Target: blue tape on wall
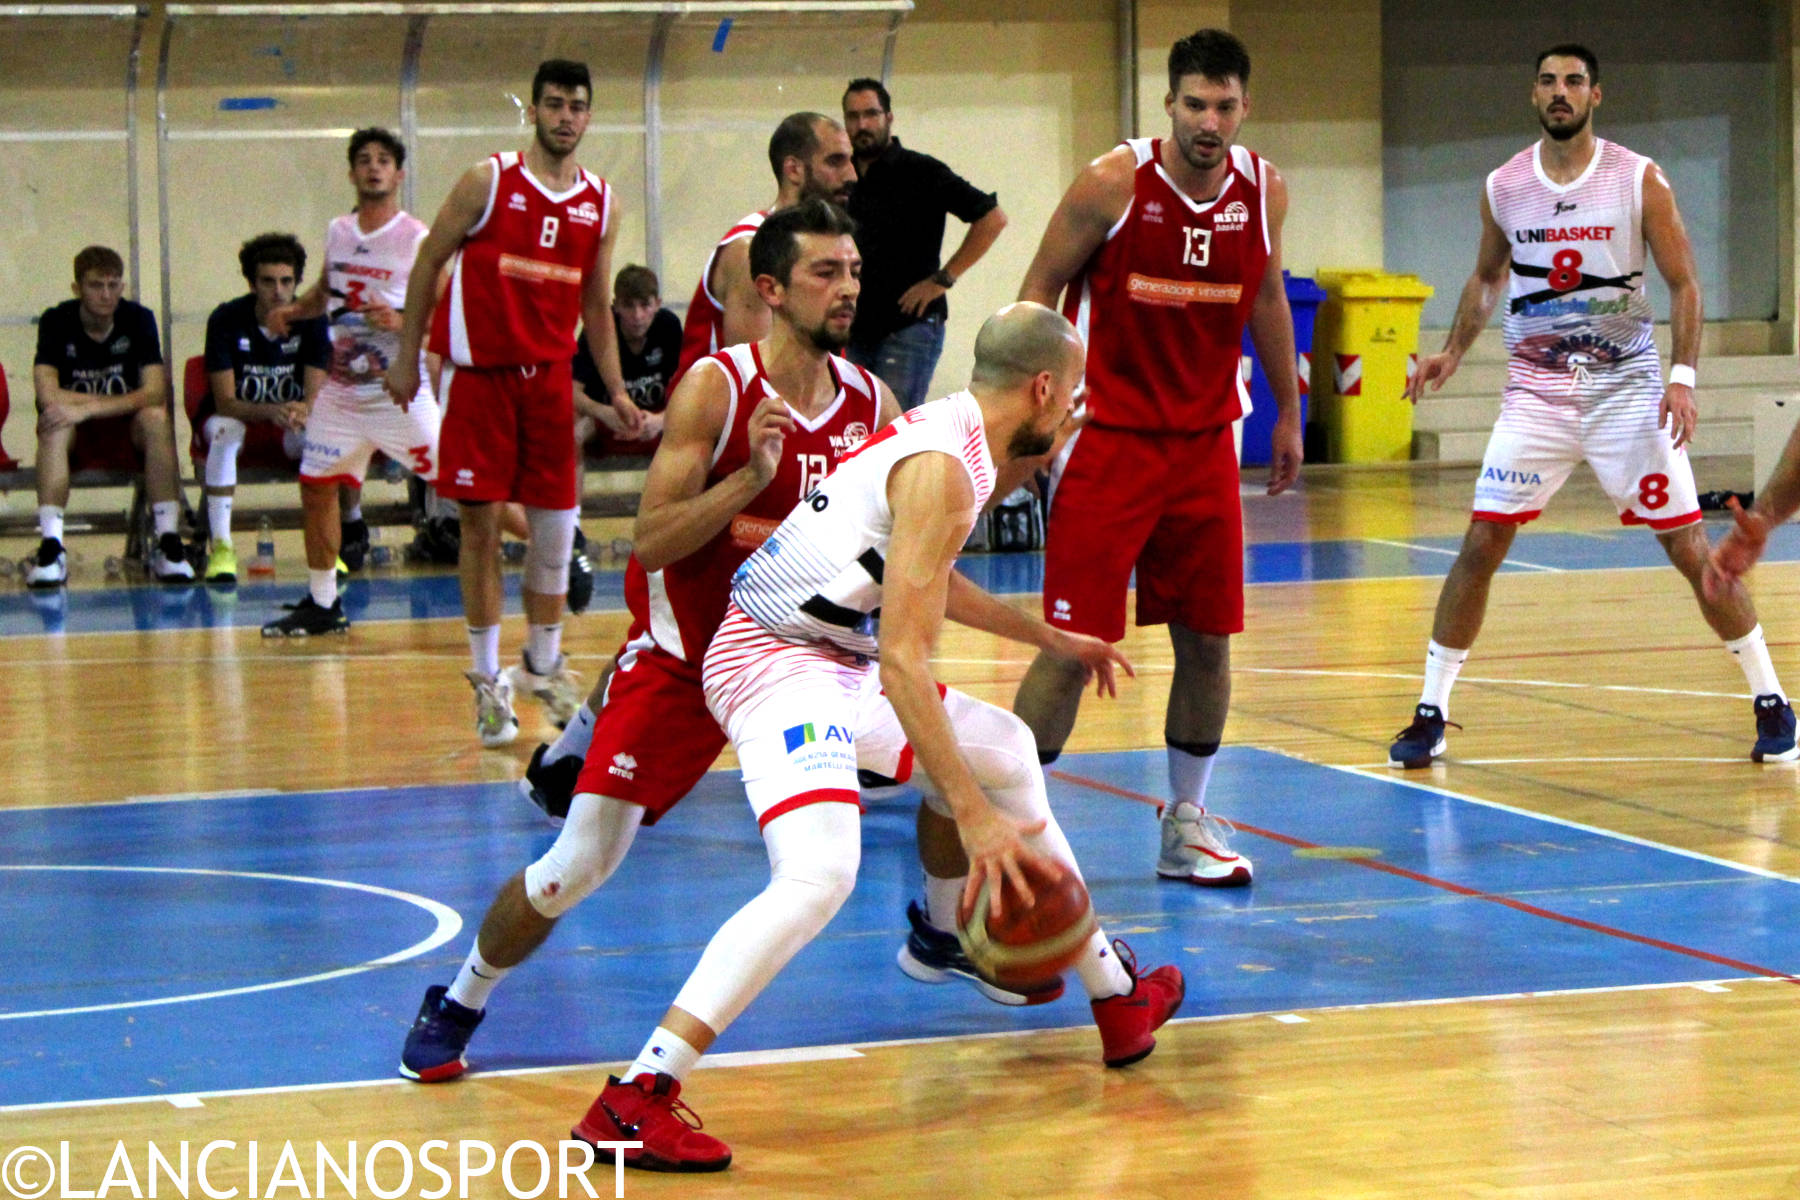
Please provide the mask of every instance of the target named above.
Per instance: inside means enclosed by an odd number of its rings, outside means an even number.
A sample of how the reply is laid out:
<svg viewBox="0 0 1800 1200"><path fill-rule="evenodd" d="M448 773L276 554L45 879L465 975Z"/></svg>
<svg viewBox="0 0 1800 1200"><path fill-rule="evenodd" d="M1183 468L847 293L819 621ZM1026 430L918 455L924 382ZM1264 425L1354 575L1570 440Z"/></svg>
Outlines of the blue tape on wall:
<svg viewBox="0 0 1800 1200"><path fill-rule="evenodd" d="M733 25L733 18L728 17L721 20L713 41L712 48L713 52L718 53L722 52L729 36Z"/></svg>
<svg viewBox="0 0 1800 1200"><path fill-rule="evenodd" d="M264 96L223 97L219 102L218 107L221 111L236 112L271 110L278 106L277 98Z"/></svg>

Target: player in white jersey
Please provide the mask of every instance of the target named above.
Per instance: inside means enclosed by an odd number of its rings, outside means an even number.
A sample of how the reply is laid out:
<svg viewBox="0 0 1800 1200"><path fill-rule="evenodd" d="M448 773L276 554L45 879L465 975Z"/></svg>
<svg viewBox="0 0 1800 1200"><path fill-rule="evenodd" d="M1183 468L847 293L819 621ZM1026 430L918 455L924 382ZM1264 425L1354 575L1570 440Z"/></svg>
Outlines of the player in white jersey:
<svg viewBox="0 0 1800 1200"><path fill-rule="evenodd" d="M797 507L738 571L725 621L706 654L703 678L709 708L732 739L772 865L772 883L724 924L624 1079L612 1079L573 1133L587 1142L643 1141L626 1163L666 1170L717 1170L730 1164L729 1148L671 1115L682 1077L783 966L832 919L854 885L860 857L859 766L905 780L914 756L926 775L922 790L957 823L971 865L969 892L991 880L995 893L1031 900L1022 869L1028 863L1052 876L1079 869L1050 811L1031 731L1012 713L935 684L928 661L944 617L1082 662L1108 694L1125 659L1101 640L1058 630L990 596L953 571L954 559L994 483L995 462L1042 455L1067 417L1083 360L1081 341L1065 318L1042 306L1022 302L990 318L977 337L971 390L915 409L873 436ZM1096 931L1076 969L1089 994L1108 1066L1122 1066L1146 1056L1185 994L1181 972L1170 965L1142 974Z"/></svg>
<svg viewBox="0 0 1800 1200"><path fill-rule="evenodd" d="M1390 766L1424 768L1445 752L1449 692L1482 624L1491 579L1505 558L1519 525L1536 518L1579 461L1589 462L1625 525L1648 526L1694 591L1704 617L1742 668L1754 698L1755 762L1796 759L1795 717L1776 676L1753 604L1740 584L1705 590L1702 578L1709 554L1686 448L1698 420L1694 396L1703 302L1690 246L1671 187L1657 164L1593 133L1590 116L1601 101L1598 60L1585 47L1565 43L1539 54L1532 96L1543 132L1539 140L1490 175L1481 202L1483 232L1475 270L1465 286L1444 350L1423 360L1406 393L1414 401L1452 376L1504 293L1508 377L1501 410L1484 458L1470 528L1438 599L1421 697L1411 723L1391 744ZM1652 313L1644 287L1646 248L1670 289L1674 363L1665 386L1653 341Z"/></svg>
<svg viewBox="0 0 1800 1200"><path fill-rule="evenodd" d="M358 129L349 141L350 180L357 193L357 209L333 219L328 228L324 270L308 293L270 315L270 328L281 335L291 320L327 315L330 323L331 359L326 379L308 417L300 473L309 579L309 593L285 616L262 626L264 637L299 636L346 632L348 625L337 590L336 570L342 533L337 490L339 484L360 485L377 449L429 483L435 479L440 412L423 369L417 397L403 410L385 392L385 373L399 350L402 309L416 251L429 228L398 206L405 153L402 143L386 129Z"/></svg>

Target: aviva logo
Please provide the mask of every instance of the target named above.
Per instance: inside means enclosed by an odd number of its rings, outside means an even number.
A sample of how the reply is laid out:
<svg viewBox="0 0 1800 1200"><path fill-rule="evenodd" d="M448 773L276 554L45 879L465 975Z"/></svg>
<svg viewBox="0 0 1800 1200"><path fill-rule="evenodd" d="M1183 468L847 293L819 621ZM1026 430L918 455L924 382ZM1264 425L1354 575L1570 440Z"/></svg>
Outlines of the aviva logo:
<svg viewBox="0 0 1800 1200"><path fill-rule="evenodd" d="M784 735L787 753L791 754L800 747L817 742L840 742L853 746L853 736L847 728L837 725L826 725L821 729L812 722L786 729Z"/></svg>
<svg viewBox="0 0 1800 1200"><path fill-rule="evenodd" d="M1540 473L1501 468L1489 467L1483 470L1483 478L1502 483L1511 483L1525 485L1542 485Z"/></svg>

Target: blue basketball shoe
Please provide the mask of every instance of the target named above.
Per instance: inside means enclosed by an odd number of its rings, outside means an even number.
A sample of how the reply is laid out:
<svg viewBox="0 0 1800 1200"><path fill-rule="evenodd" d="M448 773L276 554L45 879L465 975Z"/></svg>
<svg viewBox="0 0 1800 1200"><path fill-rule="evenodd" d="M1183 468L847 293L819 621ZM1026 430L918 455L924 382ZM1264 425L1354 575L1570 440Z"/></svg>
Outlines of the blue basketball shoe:
<svg viewBox="0 0 1800 1200"><path fill-rule="evenodd" d="M1791 705L1781 695L1772 693L1756 697L1753 704L1756 720L1758 737L1752 752L1752 760L1758 762L1788 762L1800 757L1800 747L1796 740L1796 718Z"/></svg>
<svg viewBox="0 0 1800 1200"><path fill-rule="evenodd" d="M1421 703L1416 708L1412 723L1399 733L1390 747L1388 765L1395 768L1416 769L1429 767L1433 760L1443 755L1447 750L1446 727L1451 726L1461 729L1459 724L1447 720L1438 706Z"/></svg>
<svg viewBox="0 0 1800 1200"><path fill-rule="evenodd" d="M902 972L917 981L930 984L943 984L959 978L968 982L985 997L997 1003L1010 1006L1027 1006L1047 1003L1060 997L1065 989L1060 977L1049 984L1029 992L1010 990L985 978L967 958L956 935L932 927L917 902L909 902L907 916L912 930L897 956L897 963Z"/></svg>
<svg viewBox="0 0 1800 1200"><path fill-rule="evenodd" d="M472 1010L448 998L446 985L434 985L429 987L404 1044L400 1073L407 1078L424 1083L440 1082L456 1078L466 1071L467 1065L464 1055L469 1041L485 1015L485 1010Z"/></svg>

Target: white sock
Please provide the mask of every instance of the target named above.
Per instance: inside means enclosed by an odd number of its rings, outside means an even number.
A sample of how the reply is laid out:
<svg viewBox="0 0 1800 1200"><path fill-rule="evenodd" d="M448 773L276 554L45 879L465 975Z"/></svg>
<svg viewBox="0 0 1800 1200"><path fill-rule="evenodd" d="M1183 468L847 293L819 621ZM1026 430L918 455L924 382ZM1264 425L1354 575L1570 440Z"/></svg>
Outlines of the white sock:
<svg viewBox="0 0 1800 1200"><path fill-rule="evenodd" d="M447 993L449 999L477 1011L484 1009L492 989L514 969L496 967L486 962L479 952L477 939Z"/></svg>
<svg viewBox="0 0 1800 1200"><path fill-rule="evenodd" d="M677 1035L660 1026L653 1033L638 1056L620 1079L623 1083L642 1075L668 1074L681 1082L701 1057L701 1052Z"/></svg>
<svg viewBox="0 0 1800 1200"><path fill-rule="evenodd" d="M926 901L925 914L929 924L940 931L953 933L956 929L961 896L968 876L952 878L940 878L925 872L924 879Z"/></svg>
<svg viewBox="0 0 1800 1200"><path fill-rule="evenodd" d="M552 625L528 624L525 654L527 668L534 674L545 674L554 670L560 654L560 645L563 626L560 622Z"/></svg>
<svg viewBox="0 0 1800 1200"><path fill-rule="evenodd" d="M500 670L499 651L500 625L478 628L469 626L468 633L473 671L488 678L497 677Z"/></svg>
<svg viewBox="0 0 1800 1200"><path fill-rule="evenodd" d="M230 495L207 495L206 502L211 541L215 544L231 542L231 522L234 497Z"/></svg>
<svg viewBox="0 0 1800 1200"><path fill-rule="evenodd" d="M180 509L179 501L156 502L151 505L154 530L157 536L176 532Z"/></svg>
<svg viewBox="0 0 1800 1200"><path fill-rule="evenodd" d="M61 506L43 505L38 507L38 520L41 537L61 542L64 530L64 510Z"/></svg>
<svg viewBox="0 0 1800 1200"><path fill-rule="evenodd" d="M335 568L328 568L324 570L309 570L309 590L314 603L320 607L329 609L337 600L337 588Z"/></svg>
<svg viewBox="0 0 1800 1200"><path fill-rule="evenodd" d="M1185 802L1204 811L1205 805L1205 794L1216 759L1216 754L1201 756L1169 744L1166 748L1171 794L1171 808Z"/></svg>
<svg viewBox="0 0 1800 1200"><path fill-rule="evenodd" d="M1787 698L1780 687L1770 656L1762 626L1758 624L1742 638L1724 643L1725 648L1735 657L1744 674L1754 696L1773 694L1781 696L1784 702Z"/></svg>
<svg viewBox="0 0 1800 1200"><path fill-rule="evenodd" d="M1442 715L1447 716L1449 695L1457 677L1469 654L1468 649L1452 649L1430 639L1426 658L1424 682L1420 703L1437 707Z"/></svg>
<svg viewBox="0 0 1800 1200"><path fill-rule="evenodd" d="M340 523L346 524L361 520L363 516L362 507L359 499L356 503L340 509Z"/></svg>
<svg viewBox="0 0 1800 1200"><path fill-rule="evenodd" d="M569 756L574 756L584 759L593 737L596 720L596 715L590 707L588 701L584 701L558 737L544 753L543 763L547 765Z"/></svg>
<svg viewBox="0 0 1800 1200"><path fill-rule="evenodd" d="M1119 960L1104 931L1097 929L1091 937L1083 954L1076 964L1076 969L1084 989L1092 1001L1128 993L1133 990L1134 982Z"/></svg>

